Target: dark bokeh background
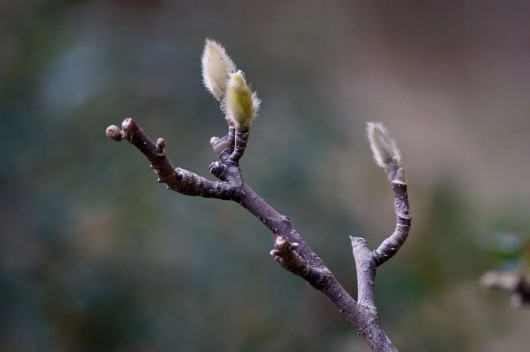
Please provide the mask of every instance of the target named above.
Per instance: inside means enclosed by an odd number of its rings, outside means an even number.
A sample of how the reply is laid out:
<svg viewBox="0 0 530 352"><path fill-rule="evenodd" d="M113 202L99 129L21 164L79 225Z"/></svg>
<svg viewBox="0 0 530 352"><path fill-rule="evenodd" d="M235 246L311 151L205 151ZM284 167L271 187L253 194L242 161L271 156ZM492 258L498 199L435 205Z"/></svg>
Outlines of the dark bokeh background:
<svg viewBox="0 0 530 352"><path fill-rule="evenodd" d="M144 158L126 143L117 144L104 138L105 127L133 115L153 138L164 136L173 162L205 176L213 157L208 138L225 133L225 123L216 103L201 85L200 56L206 36L222 42L264 101L242 164L247 181L281 212L285 213L351 292L355 295L355 272L347 234L363 235L375 246L393 228L392 195L382 170L373 165L364 133L366 121L384 121L400 144L407 173L414 219L412 233L404 249L379 271L377 288L383 326L403 351L525 351L530 341L530 312L510 308L507 295L481 290L477 283L482 271L501 265L492 252L503 250L503 238L527 238L530 231L530 165L528 158L530 147L530 4L526 1L236 1L102 0L98 1L8 0L0 4L0 351L367 351L367 347L323 296L278 267L268 255L273 238L266 228L235 204L177 195L158 185Z"/></svg>

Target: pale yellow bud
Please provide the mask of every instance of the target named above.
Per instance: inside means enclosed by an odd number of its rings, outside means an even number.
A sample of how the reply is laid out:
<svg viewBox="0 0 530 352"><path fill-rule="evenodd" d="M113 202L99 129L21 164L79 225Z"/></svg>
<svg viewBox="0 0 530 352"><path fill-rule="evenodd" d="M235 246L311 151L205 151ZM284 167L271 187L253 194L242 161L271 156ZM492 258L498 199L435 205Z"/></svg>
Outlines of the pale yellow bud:
<svg viewBox="0 0 530 352"><path fill-rule="evenodd" d="M236 66L226 52L223 46L222 46L214 40L206 39L206 43L204 49L202 57L202 74L204 85L212 94L216 99L220 101L225 97L227 86L227 81L229 77L229 74L236 71Z"/></svg>
<svg viewBox="0 0 530 352"><path fill-rule="evenodd" d="M400 165L401 161L401 156L396 144L395 140L391 138L386 128L381 123L369 122L367 125L367 133L374 159L378 166L385 168L390 164L395 164Z"/></svg>
<svg viewBox="0 0 530 352"><path fill-rule="evenodd" d="M237 72L230 74L228 82L225 100L225 104L226 116L229 121L233 123L236 128L239 132L244 132L248 131L252 122L255 118L260 105L260 101L255 92L252 92L246 81L242 71L237 71Z"/></svg>

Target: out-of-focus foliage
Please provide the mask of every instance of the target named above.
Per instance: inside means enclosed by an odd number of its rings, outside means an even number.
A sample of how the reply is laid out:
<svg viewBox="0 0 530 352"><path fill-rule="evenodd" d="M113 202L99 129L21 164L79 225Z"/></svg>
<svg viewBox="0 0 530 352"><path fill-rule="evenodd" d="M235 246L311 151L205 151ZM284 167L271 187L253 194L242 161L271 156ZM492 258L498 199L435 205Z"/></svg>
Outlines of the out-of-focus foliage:
<svg viewBox="0 0 530 352"><path fill-rule="evenodd" d="M367 121L382 120L398 142L407 174L414 218L410 237L402 251L379 271L377 291L383 325L403 351L524 351L529 343L530 313L510 309L506 295L481 291L477 284L481 273L498 265L490 247L498 233L516 233L524 242L529 236L530 122L530 9L526 1L383 1L227 1L101 0L97 1L9 0L0 3L0 269L0 351L346 351L367 349L364 343L320 294L278 267L268 255L273 238L266 228L235 204L187 197L168 192L157 183L144 158L130 146L106 141L104 128L132 114L152 137L164 136L171 159L180 166L205 174L213 157L208 140L225 132L226 122L201 82L200 55L206 36L222 42L264 101L242 163L247 181L280 211L289 215L306 239L354 294L355 288L354 266L347 234L363 235L375 246L393 227L392 196L383 172L373 164L363 130Z"/></svg>

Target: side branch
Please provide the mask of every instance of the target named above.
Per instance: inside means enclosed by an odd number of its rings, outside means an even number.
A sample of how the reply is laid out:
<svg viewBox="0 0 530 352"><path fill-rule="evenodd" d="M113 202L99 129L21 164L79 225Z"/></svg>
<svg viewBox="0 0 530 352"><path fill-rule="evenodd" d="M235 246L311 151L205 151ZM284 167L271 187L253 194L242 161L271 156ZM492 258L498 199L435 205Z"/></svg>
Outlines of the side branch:
<svg viewBox="0 0 530 352"><path fill-rule="evenodd" d="M120 141L124 139L141 151L151 164L150 166L158 176L158 182L167 184L167 188L182 194L192 196L200 196L208 198L231 199L235 188L233 184L227 182L211 181L190 171L180 168L174 168L166 155L164 139L159 138L156 143L151 140L132 118L126 118L122 123L121 131L117 126L108 126L106 133L109 138L116 141Z"/></svg>
<svg viewBox="0 0 530 352"><path fill-rule="evenodd" d="M358 296L357 301L364 306L369 307L377 312L375 301L375 280L377 267L376 264L374 252L369 249L367 245L367 241L363 238L350 236L353 254L356 266L358 289Z"/></svg>
<svg viewBox="0 0 530 352"><path fill-rule="evenodd" d="M408 236L411 223L411 215L409 209L407 186L405 182L404 172L400 165L400 157L394 142L389 136L387 131L380 125L373 126L379 131L369 131L376 135L377 138L370 138L371 145L375 154L380 153L383 155L376 155L375 158L379 165L384 167L394 192L394 209L396 216L396 224L394 232L381 243L375 251L370 251L368 247L365 239L358 237L351 237L352 248L357 270L358 292L358 301L359 303L376 309L375 294L375 279L377 268L395 255L405 242ZM382 142L384 149L377 144Z"/></svg>
<svg viewBox="0 0 530 352"><path fill-rule="evenodd" d="M385 239L375 251L375 256L374 258L377 266L382 264L394 256L405 242L409 233L411 222L411 217L408 200L407 185L405 182L404 173L403 169L396 163L392 163L386 166L386 171L394 193L394 208L396 216L396 223L394 232L389 237Z"/></svg>

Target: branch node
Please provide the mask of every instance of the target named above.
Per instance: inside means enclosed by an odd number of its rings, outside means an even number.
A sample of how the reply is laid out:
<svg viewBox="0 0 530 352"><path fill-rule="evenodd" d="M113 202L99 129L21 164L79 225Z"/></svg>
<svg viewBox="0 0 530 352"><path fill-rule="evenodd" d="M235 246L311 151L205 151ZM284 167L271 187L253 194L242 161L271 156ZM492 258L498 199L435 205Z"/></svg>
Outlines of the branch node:
<svg viewBox="0 0 530 352"><path fill-rule="evenodd" d="M275 236L274 246L278 251L279 253L283 253L287 252L290 248L290 244L288 240L285 237L278 235Z"/></svg>
<svg viewBox="0 0 530 352"><path fill-rule="evenodd" d="M299 275L307 268L307 264L305 260L297 253L295 249L299 248L299 244L295 242L291 243L287 238L280 235L276 235L274 241L274 247L276 248L269 253L274 257L275 261L279 263L283 268L295 274Z"/></svg>

